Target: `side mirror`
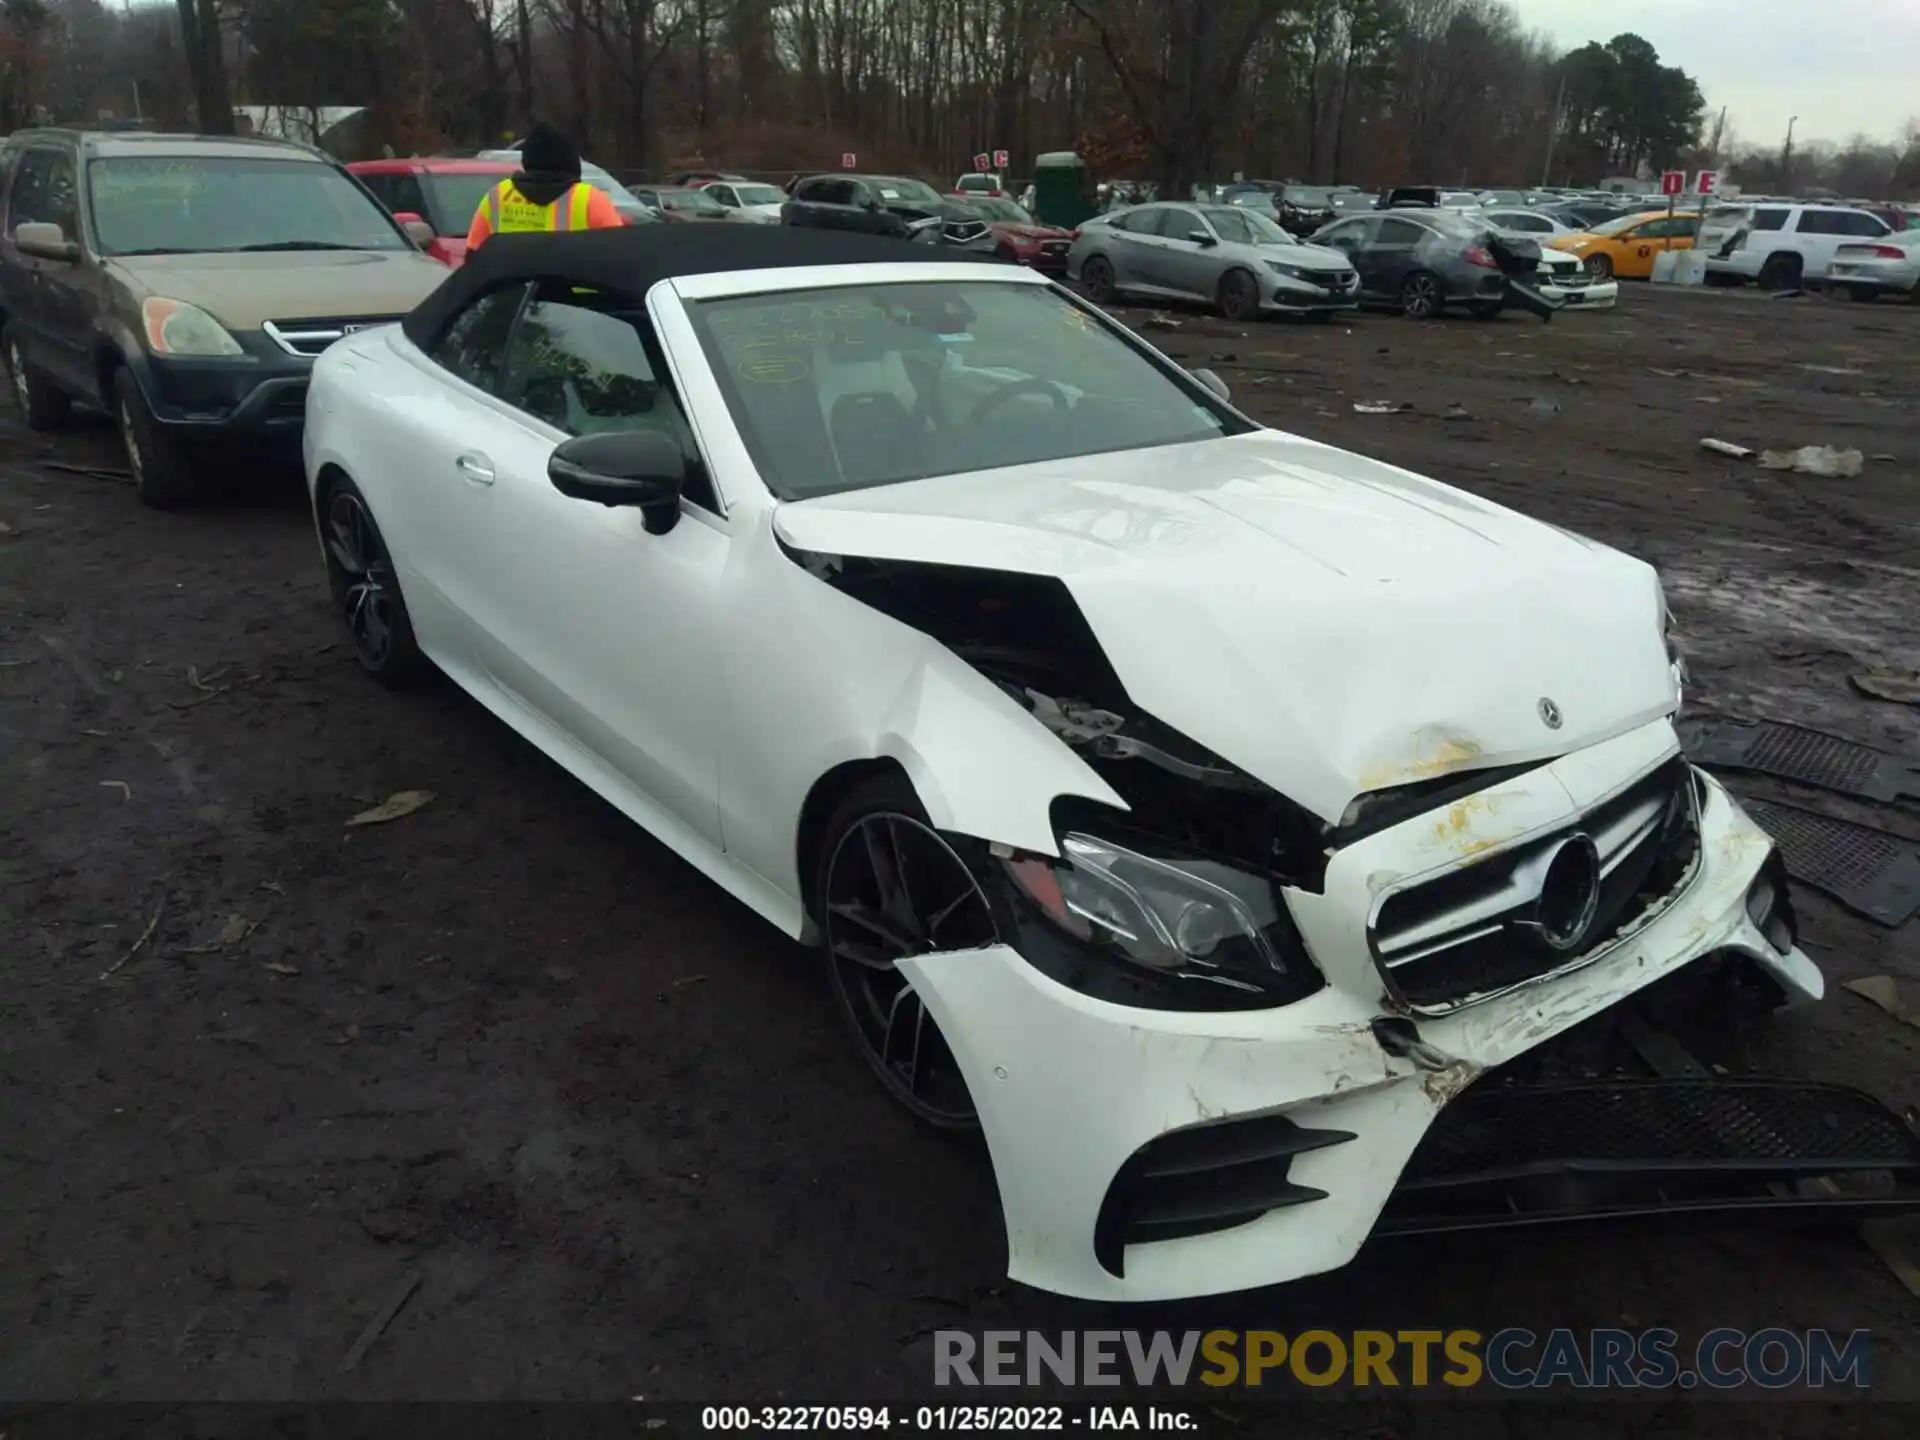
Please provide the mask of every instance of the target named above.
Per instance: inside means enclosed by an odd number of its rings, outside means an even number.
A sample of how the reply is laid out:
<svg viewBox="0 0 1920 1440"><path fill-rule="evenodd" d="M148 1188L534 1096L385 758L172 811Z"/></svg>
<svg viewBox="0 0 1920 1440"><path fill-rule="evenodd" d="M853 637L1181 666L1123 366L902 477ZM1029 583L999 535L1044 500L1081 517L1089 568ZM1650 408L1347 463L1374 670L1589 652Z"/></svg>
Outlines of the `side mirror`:
<svg viewBox="0 0 1920 1440"><path fill-rule="evenodd" d="M555 448L548 465L549 480L563 495L612 507L640 508L648 532L663 535L677 523L680 497L685 478L685 459L678 444L653 429L580 436L565 442Z"/></svg>
<svg viewBox="0 0 1920 1440"><path fill-rule="evenodd" d="M1228 386L1212 369L1203 367L1191 370L1190 374L1221 401L1230 403L1231 398Z"/></svg>
<svg viewBox="0 0 1920 1440"><path fill-rule="evenodd" d="M418 248L424 249L431 245L436 237L435 231L421 216L413 212L400 212L393 217L409 239Z"/></svg>
<svg viewBox="0 0 1920 1440"><path fill-rule="evenodd" d="M1211 247L1217 243L1213 235L1201 230L1189 231L1187 238L1191 242L1204 247Z"/></svg>
<svg viewBox="0 0 1920 1440"><path fill-rule="evenodd" d="M13 232L13 244L23 254L37 258L69 263L79 260L79 247L66 237L60 224L47 222L23 222Z"/></svg>

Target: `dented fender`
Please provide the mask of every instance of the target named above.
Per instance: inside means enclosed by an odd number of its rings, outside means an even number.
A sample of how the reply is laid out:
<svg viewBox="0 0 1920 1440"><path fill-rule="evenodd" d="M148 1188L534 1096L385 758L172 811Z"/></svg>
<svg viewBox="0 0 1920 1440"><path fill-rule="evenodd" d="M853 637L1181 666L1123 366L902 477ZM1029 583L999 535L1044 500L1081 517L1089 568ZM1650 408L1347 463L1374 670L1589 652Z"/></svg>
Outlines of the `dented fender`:
<svg viewBox="0 0 1920 1440"><path fill-rule="evenodd" d="M1069 794L1127 810L1114 790L1016 701L934 639L834 588L789 559L740 569L736 613L764 618L741 633L725 652L731 695L778 693L778 706L734 706L722 721L733 733L723 752L719 789L720 827L727 856L799 901L805 891L797 854L799 820L814 784L838 766L861 761L892 760L904 770L935 827L1042 853L1058 853L1050 816L1053 799ZM755 542L775 548L770 515L762 513ZM796 903L788 930L801 935L806 927Z"/></svg>

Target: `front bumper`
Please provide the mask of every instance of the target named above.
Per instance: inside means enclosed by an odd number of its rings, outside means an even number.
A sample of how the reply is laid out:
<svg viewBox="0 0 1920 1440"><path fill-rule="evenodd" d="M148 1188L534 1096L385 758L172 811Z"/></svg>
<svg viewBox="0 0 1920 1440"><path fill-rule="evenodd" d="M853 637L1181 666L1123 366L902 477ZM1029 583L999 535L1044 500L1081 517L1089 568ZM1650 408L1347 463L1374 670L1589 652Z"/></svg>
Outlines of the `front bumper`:
<svg viewBox="0 0 1920 1440"><path fill-rule="evenodd" d="M1549 281L1536 281L1535 288L1544 298L1562 302L1567 309L1601 309L1612 308L1617 304L1619 282L1609 279L1589 283L1582 286L1562 286Z"/></svg>
<svg viewBox="0 0 1920 1440"><path fill-rule="evenodd" d="M1773 845L1716 783L1704 784L1698 868L1655 920L1579 966L1417 1023L1426 1067L1387 1052L1372 1027L1391 1012L1366 936L1377 893L1396 882L1566 824L1676 751L1671 728L1664 721L1496 786L1452 807L1355 842L1331 858L1323 894L1288 893L1289 905L1329 984L1310 998L1278 1010L1205 1014L1136 1010L1094 1000L1049 979L1008 946L924 956L900 963L941 1028L970 1087L994 1163L1008 1237L1011 1279L1089 1300L1160 1300L1225 1292L1297 1279L1346 1265L1368 1237L1416 1148L1441 1109L1480 1076L1711 953L1748 957L1797 1000L1821 996L1821 973L1798 951L1776 952L1747 917L1746 894ZM1162 1136L1252 1120L1269 1133L1250 1142L1272 1148L1293 1195L1246 1224L1118 1247L1101 1226L1108 1196L1139 1152Z"/></svg>
<svg viewBox="0 0 1920 1440"><path fill-rule="evenodd" d="M182 358L141 355L128 361L158 425L187 439L297 441L304 422L306 393L312 366L311 357L289 354L262 335L246 334L237 337L247 353L233 357Z"/></svg>
<svg viewBox="0 0 1920 1440"><path fill-rule="evenodd" d="M1359 287L1357 273L1347 271L1350 281L1345 287L1313 283L1299 278L1268 272L1262 279L1262 308L1272 311L1295 313L1312 313L1357 310L1359 303Z"/></svg>

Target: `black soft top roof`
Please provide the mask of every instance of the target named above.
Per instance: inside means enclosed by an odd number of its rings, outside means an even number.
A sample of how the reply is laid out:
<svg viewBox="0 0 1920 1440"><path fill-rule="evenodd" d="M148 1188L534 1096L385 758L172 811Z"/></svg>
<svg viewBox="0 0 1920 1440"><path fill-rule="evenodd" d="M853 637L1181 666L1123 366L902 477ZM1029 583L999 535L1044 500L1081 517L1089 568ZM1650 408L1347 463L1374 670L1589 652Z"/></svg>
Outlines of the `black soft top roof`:
<svg viewBox="0 0 1920 1440"><path fill-rule="evenodd" d="M666 223L561 234L512 234L493 237L402 321L404 333L417 345L428 348L475 297L504 285L529 280L547 280L641 297L658 281L680 276L746 270L891 263L981 262L985 257L974 251L818 228L715 223L677 224Z"/></svg>

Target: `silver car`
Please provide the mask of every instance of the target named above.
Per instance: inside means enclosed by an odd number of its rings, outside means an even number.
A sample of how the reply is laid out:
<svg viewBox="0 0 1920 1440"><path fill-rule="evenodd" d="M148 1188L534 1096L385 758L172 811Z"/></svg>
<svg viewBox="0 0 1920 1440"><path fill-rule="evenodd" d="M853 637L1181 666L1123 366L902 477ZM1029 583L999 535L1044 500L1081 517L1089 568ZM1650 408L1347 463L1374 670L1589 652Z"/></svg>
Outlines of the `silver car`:
<svg viewBox="0 0 1920 1440"><path fill-rule="evenodd" d="M1083 225L1068 255L1068 272L1096 303L1106 303L1123 294L1199 301L1217 306L1230 320L1244 320L1264 312L1298 313L1320 318L1357 307L1360 281L1351 261L1339 251L1299 242L1260 212L1237 206L1148 204L1101 216Z"/></svg>
<svg viewBox="0 0 1920 1440"><path fill-rule="evenodd" d="M1870 240L1848 241L1837 248L1827 274L1827 286L1844 290L1852 300L1873 301L1883 294L1900 295L1915 303L1920 303L1920 229L1911 229Z"/></svg>

